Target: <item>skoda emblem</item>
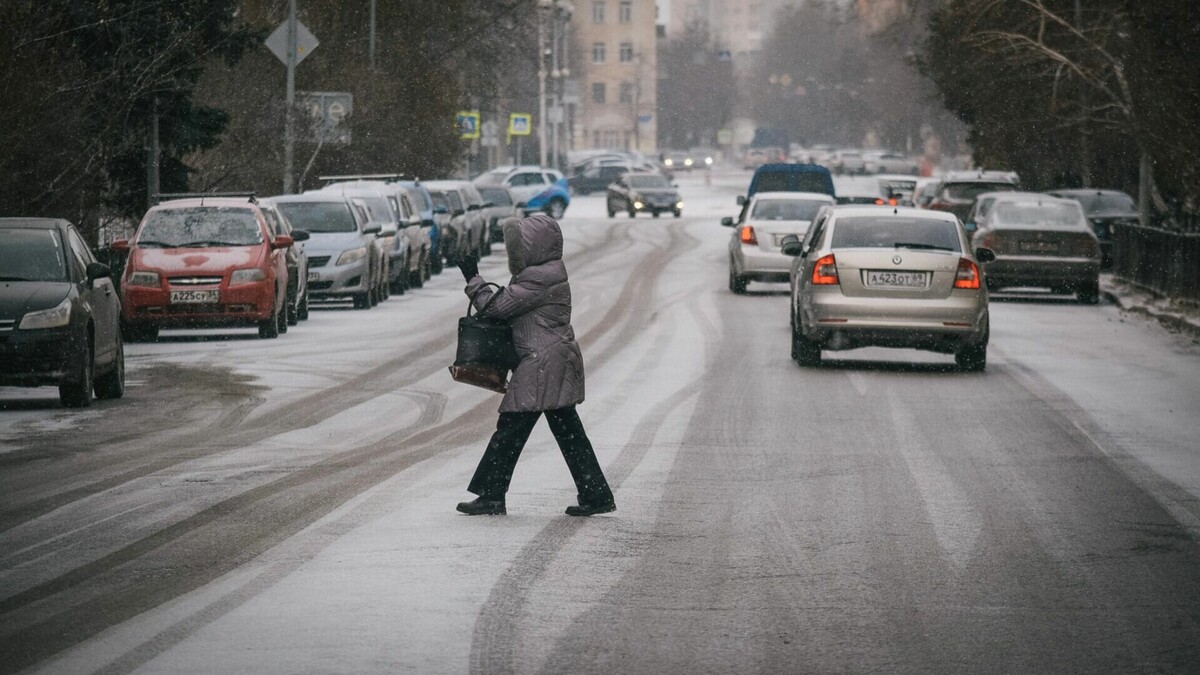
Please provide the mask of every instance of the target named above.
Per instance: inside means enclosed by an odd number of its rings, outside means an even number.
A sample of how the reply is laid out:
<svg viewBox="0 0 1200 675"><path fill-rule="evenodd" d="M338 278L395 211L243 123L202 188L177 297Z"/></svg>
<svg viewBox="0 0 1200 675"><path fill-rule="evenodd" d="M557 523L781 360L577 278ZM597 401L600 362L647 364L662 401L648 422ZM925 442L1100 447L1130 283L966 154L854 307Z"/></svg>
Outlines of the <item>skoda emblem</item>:
<svg viewBox="0 0 1200 675"><path fill-rule="evenodd" d="M900 255L896 255L892 258L892 262L897 265L901 264L902 263L902 259Z"/></svg>

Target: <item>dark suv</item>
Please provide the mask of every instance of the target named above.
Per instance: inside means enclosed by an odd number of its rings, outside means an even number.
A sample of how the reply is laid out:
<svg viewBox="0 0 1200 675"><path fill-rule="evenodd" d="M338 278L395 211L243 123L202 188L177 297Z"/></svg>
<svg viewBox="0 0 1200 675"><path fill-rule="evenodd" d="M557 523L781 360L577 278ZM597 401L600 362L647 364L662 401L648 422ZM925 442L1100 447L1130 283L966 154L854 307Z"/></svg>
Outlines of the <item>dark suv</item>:
<svg viewBox="0 0 1200 675"><path fill-rule="evenodd" d="M98 262L73 225L63 220L35 218L0 218L0 386L36 386L58 385L61 402L68 407L83 407L91 404L93 394L102 399L120 398L124 392L124 357L120 323L121 305L107 266Z"/></svg>
<svg viewBox="0 0 1200 675"><path fill-rule="evenodd" d="M1017 174L1011 172L989 171L974 171L972 172L953 172L946 174L938 184L927 189L922 193L930 196L929 201L922 206L930 209L951 212L962 221L966 221L977 197L984 193L991 192L1020 190L1020 183Z"/></svg>

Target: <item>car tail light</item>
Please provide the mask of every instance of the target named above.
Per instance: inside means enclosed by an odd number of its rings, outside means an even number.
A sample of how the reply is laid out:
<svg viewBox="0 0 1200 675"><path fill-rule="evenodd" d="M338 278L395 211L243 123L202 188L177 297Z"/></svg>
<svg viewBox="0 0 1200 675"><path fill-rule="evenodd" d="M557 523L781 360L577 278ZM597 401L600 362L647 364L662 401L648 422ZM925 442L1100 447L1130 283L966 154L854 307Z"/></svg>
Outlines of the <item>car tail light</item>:
<svg viewBox="0 0 1200 675"><path fill-rule="evenodd" d="M743 244L752 245L757 245L758 243L755 232L752 226L746 225L741 228L740 233L740 240Z"/></svg>
<svg viewBox="0 0 1200 675"><path fill-rule="evenodd" d="M953 286L954 288L976 290L980 289L980 272L978 266L972 261L966 258L961 258L958 266L956 276Z"/></svg>
<svg viewBox="0 0 1200 675"><path fill-rule="evenodd" d="M835 285L839 284L835 258L833 254L829 254L817 260L813 268L812 281L813 285Z"/></svg>
<svg viewBox="0 0 1200 675"><path fill-rule="evenodd" d="M876 198L875 204L883 206L883 205L898 206L898 199L894 198L883 199L885 198Z"/></svg>

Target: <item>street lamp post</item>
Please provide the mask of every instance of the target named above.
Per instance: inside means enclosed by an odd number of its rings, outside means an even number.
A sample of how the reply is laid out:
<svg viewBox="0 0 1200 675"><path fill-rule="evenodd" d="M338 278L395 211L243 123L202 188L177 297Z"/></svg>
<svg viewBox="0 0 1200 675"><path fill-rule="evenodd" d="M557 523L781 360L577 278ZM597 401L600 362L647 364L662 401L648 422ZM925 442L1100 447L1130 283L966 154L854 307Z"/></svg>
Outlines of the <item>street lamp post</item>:
<svg viewBox="0 0 1200 675"><path fill-rule="evenodd" d="M538 44L538 84L539 88L538 101L539 108L538 121L539 156L539 166L545 167L547 162L546 107L546 65L545 60L546 50L545 22L547 11L552 5L552 0L538 0L537 20Z"/></svg>

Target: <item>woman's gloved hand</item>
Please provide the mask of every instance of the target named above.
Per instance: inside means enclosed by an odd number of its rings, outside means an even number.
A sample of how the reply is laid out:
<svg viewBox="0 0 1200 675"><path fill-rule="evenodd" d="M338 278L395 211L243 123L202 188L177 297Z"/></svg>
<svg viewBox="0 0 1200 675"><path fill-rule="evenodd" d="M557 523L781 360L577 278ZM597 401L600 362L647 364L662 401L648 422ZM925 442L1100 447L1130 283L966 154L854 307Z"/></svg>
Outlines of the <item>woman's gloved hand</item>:
<svg viewBox="0 0 1200 675"><path fill-rule="evenodd" d="M458 267L462 273L466 281L470 281L471 279L479 274L478 269L478 262L476 258L472 257L465 257L458 262Z"/></svg>

